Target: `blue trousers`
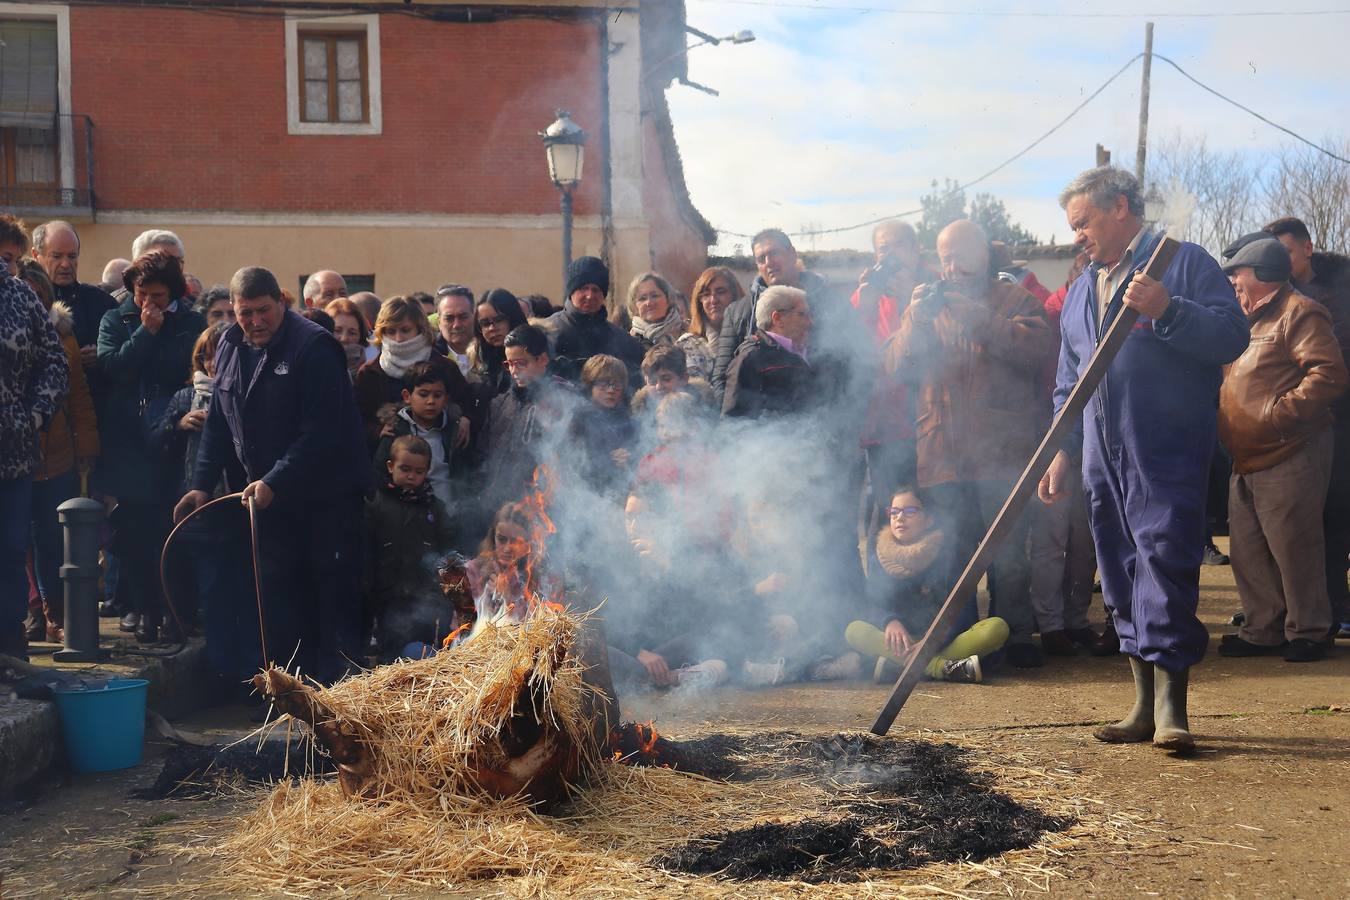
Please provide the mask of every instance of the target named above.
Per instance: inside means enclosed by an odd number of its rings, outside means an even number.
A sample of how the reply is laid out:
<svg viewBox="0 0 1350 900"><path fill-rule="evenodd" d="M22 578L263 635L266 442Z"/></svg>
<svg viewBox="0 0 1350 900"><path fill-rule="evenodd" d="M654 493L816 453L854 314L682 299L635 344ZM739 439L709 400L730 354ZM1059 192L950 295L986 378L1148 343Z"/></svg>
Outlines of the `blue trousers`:
<svg viewBox="0 0 1350 900"><path fill-rule="evenodd" d="M14 653L20 656L25 656L24 620L27 615L29 588L26 572L26 552L29 538L32 483L31 476L26 475L16 478L0 479L0 652Z"/></svg>
<svg viewBox="0 0 1350 900"><path fill-rule="evenodd" d="M1188 668L1203 659L1209 634L1197 617L1200 568L1205 537L1205 517L1208 453L1194 472L1186 473L1181 465L1168 472L1143 472L1126 445L1105 449L1090 433L1084 443L1083 469L1090 518L1105 603L1113 617L1122 652L1172 671ZM1197 454L1177 453L1178 461Z"/></svg>

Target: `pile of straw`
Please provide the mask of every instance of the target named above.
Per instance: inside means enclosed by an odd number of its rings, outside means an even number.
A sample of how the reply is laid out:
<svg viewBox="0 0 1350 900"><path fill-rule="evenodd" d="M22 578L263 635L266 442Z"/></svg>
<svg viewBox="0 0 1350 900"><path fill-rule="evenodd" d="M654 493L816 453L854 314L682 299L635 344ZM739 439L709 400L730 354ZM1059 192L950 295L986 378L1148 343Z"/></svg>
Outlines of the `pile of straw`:
<svg viewBox="0 0 1350 900"><path fill-rule="evenodd" d="M473 640L427 659L402 661L377 668L316 691L316 698L344 725L353 728L374 757L374 768L361 792L391 804L403 802L439 805L476 797L475 772L501 768L510 757L502 742L504 725L518 714L542 723L544 730L561 736L578 750L581 778L595 771L598 758L587 695L592 689L583 682L584 665L575 651L581 621L566 612L542 607L522 625L485 626Z"/></svg>

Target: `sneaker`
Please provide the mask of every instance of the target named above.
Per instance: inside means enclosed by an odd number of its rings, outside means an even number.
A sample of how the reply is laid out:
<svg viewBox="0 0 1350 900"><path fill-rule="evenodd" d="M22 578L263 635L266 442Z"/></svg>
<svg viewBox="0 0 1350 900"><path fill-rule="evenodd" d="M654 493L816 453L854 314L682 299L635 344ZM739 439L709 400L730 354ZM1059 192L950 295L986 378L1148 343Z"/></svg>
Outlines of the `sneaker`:
<svg viewBox="0 0 1350 900"><path fill-rule="evenodd" d="M783 681L785 670L785 659L780 657L773 663L760 663L745 661L743 665L743 682L750 687L765 687L777 685Z"/></svg>
<svg viewBox="0 0 1350 900"><path fill-rule="evenodd" d="M134 633L137 629L141 618L139 613L133 611L123 615L119 623L119 631L129 633Z"/></svg>
<svg viewBox="0 0 1350 900"><path fill-rule="evenodd" d="M1286 644L1283 651L1283 659L1288 662L1308 662L1319 661L1325 658L1326 652L1323 644L1306 639L1294 639Z"/></svg>
<svg viewBox="0 0 1350 900"><path fill-rule="evenodd" d="M1285 652L1285 644L1271 645L1258 645L1247 641L1234 634L1222 636L1219 643L1218 652L1220 656L1232 658L1268 656L1279 656Z"/></svg>
<svg viewBox="0 0 1350 900"><path fill-rule="evenodd" d="M1076 656L1077 648L1074 642L1064 630L1043 632L1040 641L1041 648L1044 654L1052 656L1066 657Z"/></svg>
<svg viewBox="0 0 1350 900"><path fill-rule="evenodd" d="M112 600L104 600L99 603L98 613L100 618L109 618L120 617L123 613L121 607Z"/></svg>
<svg viewBox="0 0 1350 900"><path fill-rule="evenodd" d="M1242 627L1245 623L1246 619L1245 612L1239 610L1231 616L1227 623L1229 625L1235 627Z"/></svg>
<svg viewBox="0 0 1350 900"><path fill-rule="evenodd" d="M1333 626L1332 633L1333 639L1350 639L1350 622L1343 622L1337 626Z"/></svg>
<svg viewBox="0 0 1350 900"><path fill-rule="evenodd" d="M1231 564L1230 557L1220 551L1212 541L1205 545L1202 556L1202 564L1208 566L1227 566Z"/></svg>
<svg viewBox="0 0 1350 900"><path fill-rule="evenodd" d="M809 678L813 681L824 681L853 680L858 678L862 671L861 655L856 652L849 652L837 657L824 659L811 667Z"/></svg>
<svg viewBox="0 0 1350 900"><path fill-rule="evenodd" d="M1018 668L1036 668L1044 666L1044 657L1040 649L1027 640L1008 644L1005 648L1007 662L1012 666Z"/></svg>
<svg viewBox="0 0 1350 900"><path fill-rule="evenodd" d="M942 665L941 680L954 682L975 683L982 683L982 670L979 657L974 655L958 660L946 660Z"/></svg>
<svg viewBox="0 0 1350 900"><path fill-rule="evenodd" d="M676 670L677 686L672 693L687 694L697 693L714 688L723 683L727 679L728 669L726 662L720 659L711 659Z"/></svg>

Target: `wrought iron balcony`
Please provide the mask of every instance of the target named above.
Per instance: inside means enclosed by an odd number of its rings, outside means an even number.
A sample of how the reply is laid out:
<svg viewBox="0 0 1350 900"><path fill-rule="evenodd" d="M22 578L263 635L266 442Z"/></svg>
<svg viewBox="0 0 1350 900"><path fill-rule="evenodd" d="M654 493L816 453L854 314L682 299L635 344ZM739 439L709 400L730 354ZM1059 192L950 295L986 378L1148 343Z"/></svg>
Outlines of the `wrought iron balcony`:
<svg viewBox="0 0 1350 900"><path fill-rule="evenodd" d="M91 220L95 213L93 123L88 114L57 115L51 134L50 164L32 155L45 152L42 146L32 144L33 130L21 133L14 129L0 129L0 207L15 214L32 219L64 219ZM48 176L44 184L43 173Z"/></svg>

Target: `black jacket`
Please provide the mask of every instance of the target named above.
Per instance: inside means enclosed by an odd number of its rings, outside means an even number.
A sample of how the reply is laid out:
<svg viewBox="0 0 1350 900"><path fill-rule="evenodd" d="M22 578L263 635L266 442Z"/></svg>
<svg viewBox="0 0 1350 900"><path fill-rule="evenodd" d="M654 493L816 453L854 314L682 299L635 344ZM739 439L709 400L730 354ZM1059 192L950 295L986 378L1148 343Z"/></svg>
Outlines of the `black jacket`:
<svg viewBox="0 0 1350 900"><path fill-rule="evenodd" d="M759 296L770 286L757 274L747 294L727 308L716 346L716 359L710 381L717 399L721 400L725 391L729 367L741 344L755 332L755 311ZM814 316L818 315L818 310L834 299L829 286L824 278L814 272L804 271L799 275L799 287L806 291L809 305Z"/></svg>
<svg viewBox="0 0 1350 900"><path fill-rule="evenodd" d="M801 356L785 349L766 333L758 333L742 343L728 370L722 410L723 416L756 418L764 416L781 416L804 412L818 402L817 376L810 364Z"/></svg>
<svg viewBox="0 0 1350 900"><path fill-rule="evenodd" d="M590 357L601 354L611 355L623 361L628 369L630 383L636 388L642 385L641 365L645 352L640 341L608 321L604 308L594 314L583 314L574 307L569 299L562 310L556 313L548 320L550 329L554 332L554 368L558 375L574 383L579 381L582 366Z"/></svg>
<svg viewBox="0 0 1350 900"><path fill-rule="evenodd" d="M1344 358L1350 361L1350 257L1336 253L1317 251L1312 258L1313 277L1307 283L1295 283L1298 290L1326 307L1332 318L1333 332ZM1347 435L1346 439L1338 439L1338 456L1350 452L1350 392L1345 392L1333 405L1334 427L1339 435Z"/></svg>
<svg viewBox="0 0 1350 900"><path fill-rule="evenodd" d="M292 512L365 493L370 484L370 466L344 352L333 336L320 326L287 309L281 327L261 353L251 376L245 377L243 357L251 354L238 324L224 332L217 352L215 385L191 487L209 492L216 486L231 456L237 457L249 480L263 479L275 493L277 506Z"/></svg>
<svg viewBox="0 0 1350 900"><path fill-rule="evenodd" d="M591 403L578 410L570 427L572 442L581 475L592 488L603 493L616 495L628 490L637 461L634 451L637 438L637 427L627 406L621 405L611 410ZM626 449L633 453L628 467L620 467L613 461L612 454L617 449Z"/></svg>

